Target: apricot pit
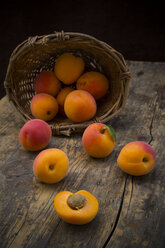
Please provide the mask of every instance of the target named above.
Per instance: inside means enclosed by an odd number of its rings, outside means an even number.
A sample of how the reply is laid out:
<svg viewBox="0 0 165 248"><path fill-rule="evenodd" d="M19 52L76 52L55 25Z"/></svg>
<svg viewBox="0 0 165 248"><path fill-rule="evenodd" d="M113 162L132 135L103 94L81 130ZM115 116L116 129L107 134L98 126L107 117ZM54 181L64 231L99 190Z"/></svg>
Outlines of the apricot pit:
<svg viewBox="0 0 165 248"><path fill-rule="evenodd" d="M80 209L80 208L84 207L85 203L87 200L85 196L81 194L72 194L74 195L70 195L68 198L67 202L70 207L74 209Z"/></svg>

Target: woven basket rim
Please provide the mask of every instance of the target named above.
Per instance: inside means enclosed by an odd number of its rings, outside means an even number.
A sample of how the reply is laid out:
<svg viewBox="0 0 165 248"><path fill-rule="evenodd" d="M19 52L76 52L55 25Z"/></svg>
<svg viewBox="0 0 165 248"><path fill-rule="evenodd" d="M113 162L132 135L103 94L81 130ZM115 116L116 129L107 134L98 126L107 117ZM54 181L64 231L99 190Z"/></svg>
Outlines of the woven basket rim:
<svg viewBox="0 0 165 248"><path fill-rule="evenodd" d="M116 112L111 114L111 115L101 119L95 118L89 121L81 123L75 123L62 126L56 125L56 126L49 124L54 134L63 134L68 136L72 133L76 132L76 130L82 130L86 127L91 123L96 122L100 122L105 123L109 121L114 115L118 114L121 109L125 106L126 100L129 92L129 88L130 74L129 69L128 69L124 58L122 54L117 51L105 42L101 41L94 37L90 35L82 33L72 32L66 32L63 31L59 32L55 32L51 34L38 36L30 37L18 45L13 51L10 57L6 75L4 83L4 88L5 86L7 96L9 100L25 122L31 119L25 112L23 108L18 110L18 106L19 104L15 98L13 101L14 96L12 90L12 84L13 84L11 76L12 66L21 53L25 50L30 48L34 48L34 46L41 45L46 45L46 44L59 42L67 40L76 40L74 39L84 40L84 39L95 42L99 46L106 50L119 65L121 70L121 80L123 81L125 97L121 105L123 105Z"/></svg>
<svg viewBox="0 0 165 248"><path fill-rule="evenodd" d="M109 51L114 59L118 60L117 61L120 65L122 69L125 73L128 73L128 78L130 78L130 74L128 69L124 58L122 54L113 48L108 44L107 43L96 38L90 35L82 33L74 32L65 32L64 34L64 31L58 32L55 31L53 34L50 34L38 36L32 36L22 42L15 48L10 57L9 64L10 62L12 63L19 55L22 51L28 47L34 46L34 44L45 44L48 42L60 42L61 40L65 40L77 38L82 38L80 39L86 38L90 40L92 40L96 42L105 49Z"/></svg>

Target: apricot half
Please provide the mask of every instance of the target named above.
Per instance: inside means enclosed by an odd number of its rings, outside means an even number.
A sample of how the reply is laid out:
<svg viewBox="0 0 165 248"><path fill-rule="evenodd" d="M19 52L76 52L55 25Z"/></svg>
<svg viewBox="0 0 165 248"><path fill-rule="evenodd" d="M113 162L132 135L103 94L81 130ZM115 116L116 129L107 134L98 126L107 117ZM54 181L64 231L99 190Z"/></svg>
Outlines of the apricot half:
<svg viewBox="0 0 165 248"><path fill-rule="evenodd" d="M81 191L77 191L74 195L72 192L66 191L61 192L56 195L54 201L54 207L58 215L65 221L72 224L76 224L80 225L88 223L94 219L98 211L99 205L97 199L92 194L87 191L83 190L79 190Z"/></svg>

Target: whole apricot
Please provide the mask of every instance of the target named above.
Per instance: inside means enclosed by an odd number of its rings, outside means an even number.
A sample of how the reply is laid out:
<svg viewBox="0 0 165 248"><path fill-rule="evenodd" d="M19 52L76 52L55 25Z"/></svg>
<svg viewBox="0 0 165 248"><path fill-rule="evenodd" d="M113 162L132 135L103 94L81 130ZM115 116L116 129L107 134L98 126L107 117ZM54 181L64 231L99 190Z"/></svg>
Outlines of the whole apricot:
<svg viewBox="0 0 165 248"><path fill-rule="evenodd" d="M86 91L82 90L75 90L70 93L67 96L65 100L64 106L64 110L67 117L74 122L83 122L93 118L96 113L97 107L96 102L94 98L91 94Z"/></svg>
<svg viewBox="0 0 165 248"><path fill-rule="evenodd" d="M97 158L103 158L109 155L113 150L115 146L116 142L116 138L114 129L110 126L106 125L102 123L92 123L94 124L90 124L85 130L82 137L82 143L85 150L90 156Z"/></svg>
<svg viewBox="0 0 165 248"><path fill-rule="evenodd" d="M32 98L30 106L31 110L32 113L35 118L41 119L45 121L49 121L53 119L56 115L58 111L58 104L56 99L52 96L48 94L44 93L41 93L37 94Z"/></svg>
<svg viewBox="0 0 165 248"><path fill-rule="evenodd" d="M94 196L90 193L89 192L84 190L80 190L74 194L71 192L67 191L63 191L59 193L55 196L54 203L54 207L58 215L65 221L69 223L74 224L80 225L88 223L94 219L97 214L99 206L98 202L95 196Z"/></svg>
<svg viewBox="0 0 165 248"><path fill-rule="evenodd" d="M55 73L58 79L62 81L64 84L69 85L75 82L80 76L83 73L85 64L82 58L78 57L75 56L70 53L65 53L58 57L58 58L55 63Z"/></svg>
<svg viewBox="0 0 165 248"><path fill-rule="evenodd" d="M64 103L67 95L74 90L73 88L69 87L64 87L66 88L62 88L59 92L56 99L57 99L58 104L59 108L59 113L63 115L63 116L65 115L64 108Z"/></svg>
<svg viewBox="0 0 165 248"><path fill-rule="evenodd" d="M45 93L49 94L53 96L56 96L59 91L61 87L61 83L60 82L55 75L56 74L52 71L43 71L35 78L34 83L34 88L37 93Z"/></svg>
<svg viewBox="0 0 165 248"><path fill-rule="evenodd" d="M109 82L105 75L99 72L93 71L89 71L91 72L87 72L82 75L81 75L76 84L77 89L80 90L85 90L89 92L89 93L93 95L93 97L97 100L101 98L107 93L109 86Z"/></svg>
<svg viewBox="0 0 165 248"><path fill-rule="evenodd" d="M37 119L31 119L33 120L29 120L21 129L19 135L19 141L23 148L30 151L38 151L46 147L48 144L52 136L51 128L49 126L45 121Z"/></svg>
<svg viewBox="0 0 165 248"><path fill-rule="evenodd" d="M67 173L69 166L69 161L67 155L62 150L55 148L49 148L51 149L46 149L40 152L35 159L33 163L33 171L35 176L41 181L49 184L56 183L60 181L64 178Z"/></svg>
<svg viewBox="0 0 165 248"><path fill-rule="evenodd" d="M120 152L118 158L117 157L117 162L120 168L121 169L125 172L131 175L138 176L144 175L148 173L154 168L155 162L155 153L153 149L150 145L145 142L141 141L133 141L135 142L131 142L124 146Z"/></svg>

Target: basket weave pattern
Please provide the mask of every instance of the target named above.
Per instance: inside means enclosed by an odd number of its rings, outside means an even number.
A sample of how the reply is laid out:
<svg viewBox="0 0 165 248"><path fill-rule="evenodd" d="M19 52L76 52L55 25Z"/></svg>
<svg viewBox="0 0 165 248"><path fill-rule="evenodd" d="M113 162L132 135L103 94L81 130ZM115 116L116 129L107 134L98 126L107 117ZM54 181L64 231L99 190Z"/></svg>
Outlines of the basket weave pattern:
<svg viewBox="0 0 165 248"><path fill-rule="evenodd" d="M97 122L106 123L124 107L128 94L130 74L125 61L122 55L104 42L100 41L89 35L78 33L65 33L62 31L47 35L31 37L16 47L11 56L8 67L4 84L6 91L9 100L25 122L33 118L30 108L30 102L35 93L33 86L34 79L41 71L48 70L54 70L55 61L62 53L67 52L80 56L85 61L85 71L98 71L105 74L105 76L110 80L109 90L105 97L97 102L97 112L94 118L89 121L81 123L74 123L67 118L56 116L52 121L48 122L52 130L53 135L69 135L76 132L82 132L90 123Z"/></svg>

